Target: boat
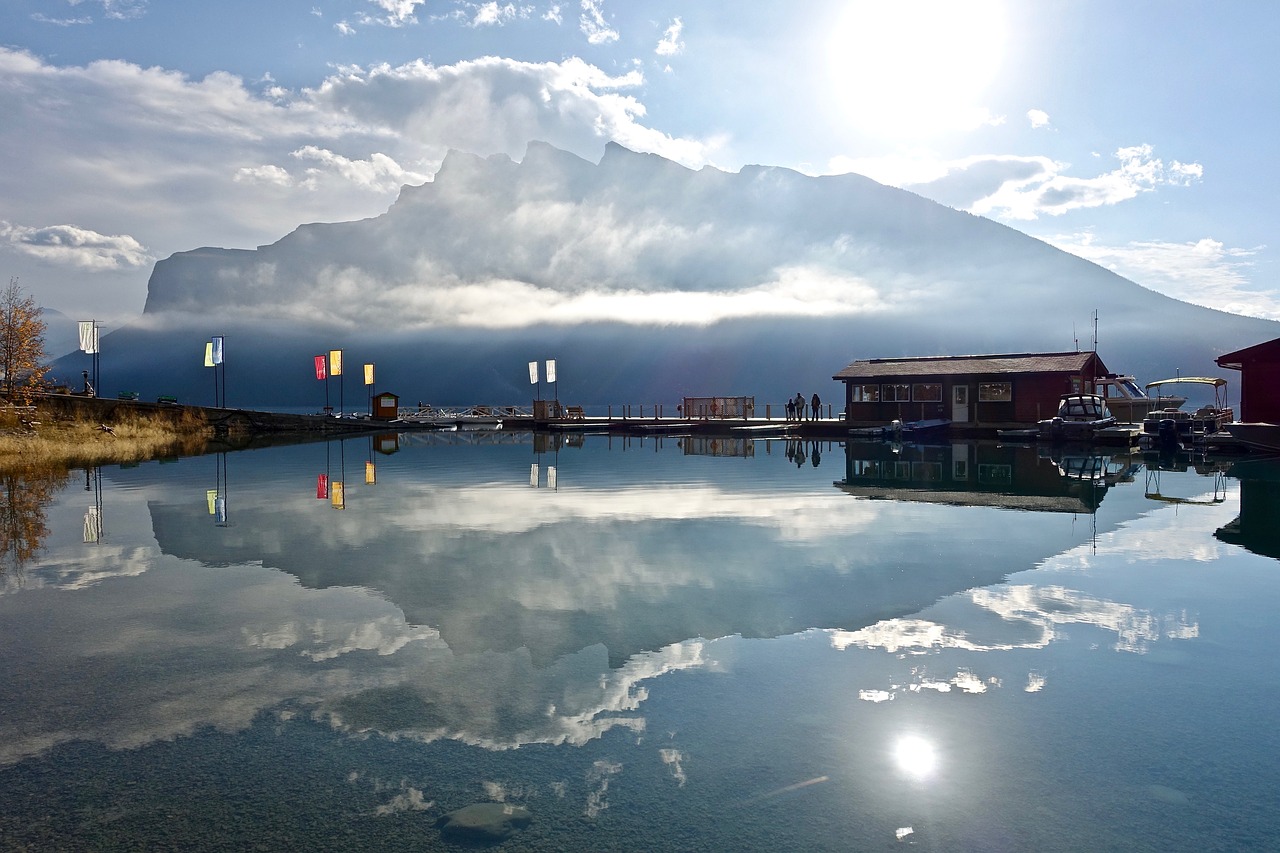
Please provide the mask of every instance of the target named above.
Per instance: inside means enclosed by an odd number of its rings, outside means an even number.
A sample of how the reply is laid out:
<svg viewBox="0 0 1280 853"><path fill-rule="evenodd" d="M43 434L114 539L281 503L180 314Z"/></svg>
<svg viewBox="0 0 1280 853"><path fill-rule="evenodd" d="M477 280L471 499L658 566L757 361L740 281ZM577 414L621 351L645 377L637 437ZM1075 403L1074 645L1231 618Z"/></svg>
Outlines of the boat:
<svg viewBox="0 0 1280 853"><path fill-rule="evenodd" d="M877 439L895 441L922 441L946 437L952 420L941 418L910 421L896 419L885 425L881 426L856 427L848 430L848 434L851 438L862 439Z"/></svg>
<svg viewBox="0 0 1280 853"><path fill-rule="evenodd" d="M1142 441L1147 445L1166 449L1202 447L1214 436L1224 432L1226 426L1234 420L1234 412L1227 402L1227 380L1215 377L1177 377L1172 379L1160 380L1146 384L1148 389L1181 383L1185 384L1207 386L1213 388L1214 402L1190 411L1175 407L1152 409L1142 421Z"/></svg>
<svg viewBox="0 0 1280 853"><path fill-rule="evenodd" d="M1038 422L1039 439L1053 441L1090 441L1100 432L1116 427L1117 420L1110 412L1103 397L1096 394L1075 393L1061 396L1057 414L1052 418L1042 420Z"/></svg>
<svg viewBox="0 0 1280 853"><path fill-rule="evenodd" d="M1140 423L1153 410L1181 408L1186 402L1185 396L1159 394L1161 387L1160 383L1154 383L1157 388L1157 396L1151 396L1139 385L1133 376L1121 374L1107 374L1094 379L1094 393L1102 396L1110 412L1122 423Z"/></svg>
<svg viewBox="0 0 1280 853"><path fill-rule="evenodd" d="M917 441L928 438L945 437L952 421L948 419L937 418L904 422L897 419L891 423L893 438L897 440L913 440Z"/></svg>
<svg viewBox="0 0 1280 853"><path fill-rule="evenodd" d="M1280 425L1260 422L1231 422L1224 425L1224 429L1241 444L1252 449L1273 453L1280 453Z"/></svg>

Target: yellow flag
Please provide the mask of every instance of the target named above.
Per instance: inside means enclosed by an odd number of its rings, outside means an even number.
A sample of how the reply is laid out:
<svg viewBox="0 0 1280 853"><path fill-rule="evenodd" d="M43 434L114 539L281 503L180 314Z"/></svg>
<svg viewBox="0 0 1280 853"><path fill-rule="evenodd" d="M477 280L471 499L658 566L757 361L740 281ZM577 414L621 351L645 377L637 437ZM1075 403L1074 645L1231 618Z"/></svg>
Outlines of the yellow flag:
<svg viewBox="0 0 1280 853"><path fill-rule="evenodd" d="M364 384L369 385L374 384L374 363L366 363L364 366Z"/></svg>
<svg viewBox="0 0 1280 853"><path fill-rule="evenodd" d="M376 476L375 463L371 461L366 461L365 466L365 485L376 485Z"/></svg>
<svg viewBox="0 0 1280 853"><path fill-rule="evenodd" d="M334 508L341 509L345 509L343 481L332 481L330 485L331 493L331 503Z"/></svg>
<svg viewBox="0 0 1280 853"><path fill-rule="evenodd" d="M330 350L329 355L330 366L329 375L334 376L340 376L342 373L342 350Z"/></svg>
<svg viewBox="0 0 1280 853"><path fill-rule="evenodd" d="M204 362L204 367L214 367L215 365L213 358L213 345L212 340L206 343Z"/></svg>
<svg viewBox="0 0 1280 853"><path fill-rule="evenodd" d="M206 491L206 495L209 515L214 515L216 510L216 500L218 496L218 491L215 489L211 489Z"/></svg>

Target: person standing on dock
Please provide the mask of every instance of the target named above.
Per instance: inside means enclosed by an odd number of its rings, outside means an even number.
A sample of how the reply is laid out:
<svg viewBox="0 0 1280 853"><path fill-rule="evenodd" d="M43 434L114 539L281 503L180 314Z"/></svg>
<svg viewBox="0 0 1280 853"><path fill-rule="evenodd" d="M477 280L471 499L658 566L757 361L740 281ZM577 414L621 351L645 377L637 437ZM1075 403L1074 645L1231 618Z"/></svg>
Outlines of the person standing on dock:
<svg viewBox="0 0 1280 853"><path fill-rule="evenodd" d="M815 392L812 396L811 401L811 409L810 416L812 420L816 420L820 419L821 403L819 395Z"/></svg>
<svg viewBox="0 0 1280 853"><path fill-rule="evenodd" d="M797 392L794 403L796 420L800 421L804 420L806 404L803 395L799 392Z"/></svg>

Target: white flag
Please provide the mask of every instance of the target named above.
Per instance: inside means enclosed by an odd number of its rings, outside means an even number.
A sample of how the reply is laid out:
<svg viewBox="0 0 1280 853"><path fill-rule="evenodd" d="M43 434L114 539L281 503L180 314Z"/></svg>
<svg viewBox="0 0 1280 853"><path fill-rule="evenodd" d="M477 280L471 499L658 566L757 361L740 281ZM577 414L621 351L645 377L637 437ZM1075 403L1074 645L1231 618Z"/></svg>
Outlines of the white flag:
<svg viewBox="0 0 1280 853"><path fill-rule="evenodd" d="M555 466L548 466L547 471L547 487L550 489L555 490L557 486L557 472Z"/></svg>
<svg viewBox="0 0 1280 853"><path fill-rule="evenodd" d="M530 486L535 487L536 488L539 484L539 465L536 463L532 463L530 470Z"/></svg>
<svg viewBox="0 0 1280 853"><path fill-rule="evenodd" d="M223 336L216 336L211 339L212 347L212 360L214 365L222 364L224 359L224 341Z"/></svg>
<svg viewBox="0 0 1280 853"><path fill-rule="evenodd" d="M97 327L95 321L79 321L79 328L80 350L90 354L98 352L98 340Z"/></svg>
<svg viewBox="0 0 1280 853"><path fill-rule="evenodd" d="M554 359L546 360L546 374L548 383L556 383L556 363Z"/></svg>
<svg viewBox="0 0 1280 853"><path fill-rule="evenodd" d="M538 364L535 360L528 363L530 384L538 384Z"/></svg>

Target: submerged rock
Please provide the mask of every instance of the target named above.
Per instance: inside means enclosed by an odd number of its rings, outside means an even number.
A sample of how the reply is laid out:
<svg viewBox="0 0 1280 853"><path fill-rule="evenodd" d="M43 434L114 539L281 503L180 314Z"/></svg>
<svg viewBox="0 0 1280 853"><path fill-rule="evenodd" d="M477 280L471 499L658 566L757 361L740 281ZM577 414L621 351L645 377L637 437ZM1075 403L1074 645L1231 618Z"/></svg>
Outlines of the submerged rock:
<svg viewBox="0 0 1280 853"><path fill-rule="evenodd" d="M436 823L443 835L462 840L495 842L504 840L517 831L526 828L533 818L527 808L504 803L488 802L470 805L442 816Z"/></svg>

